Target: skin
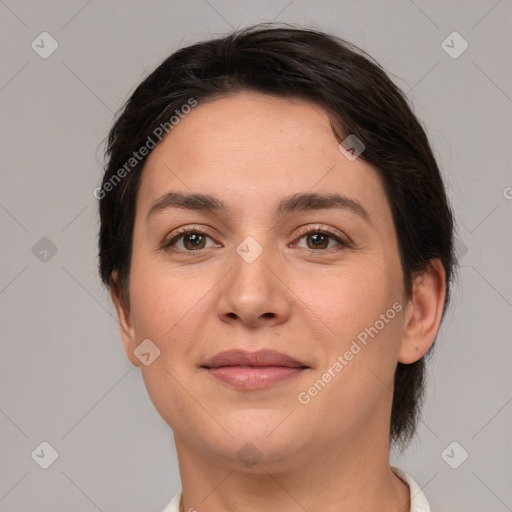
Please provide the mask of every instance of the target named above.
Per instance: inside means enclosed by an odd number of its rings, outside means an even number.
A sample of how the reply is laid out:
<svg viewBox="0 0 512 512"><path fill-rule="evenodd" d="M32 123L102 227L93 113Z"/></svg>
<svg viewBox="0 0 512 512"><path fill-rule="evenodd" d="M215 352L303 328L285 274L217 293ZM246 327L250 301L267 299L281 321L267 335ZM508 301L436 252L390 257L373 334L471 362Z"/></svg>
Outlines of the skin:
<svg viewBox="0 0 512 512"><path fill-rule="evenodd" d="M124 305L114 283L111 291L127 356L141 371L152 403L174 432L183 488L182 511L333 511L346 510L395 512L409 510L409 487L389 469L389 429L394 374L397 362L412 363L427 353L439 329L445 294L445 275L441 263L434 259L432 269L415 277L412 299L405 298L396 233L388 202L377 172L360 158L350 162L339 150L326 111L301 99L284 99L249 91L198 104L150 154L144 169L137 199L129 289L130 307ZM230 348L278 350L310 366L297 376L258 391L237 389L217 380L200 366L211 356ZM308 390L364 330L375 323L396 302L404 307L307 405L298 402L298 393ZM371 223L348 209L322 209L278 215L273 211L281 197L303 192L339 193L357 201L367 210ZM170 208L145 219L152 204L167 191L213 194L224 201L230 210L224 212L207 212ZM174 242L175 253L159 248L179 228L188 226L208 233L199 250L183 237ZM235 250L248 235L254 238L264 251L254 262L248 264ZM133 353L138 344L149 337L161 354L147 367ZM236 455L246 443L253 443L262 457L249 467ZM311 242L316 232L334 231L320 248ZM335 237L352 242L348 248L338 243ZM313 232L306 236L297 230L308 226Z"/></svg>

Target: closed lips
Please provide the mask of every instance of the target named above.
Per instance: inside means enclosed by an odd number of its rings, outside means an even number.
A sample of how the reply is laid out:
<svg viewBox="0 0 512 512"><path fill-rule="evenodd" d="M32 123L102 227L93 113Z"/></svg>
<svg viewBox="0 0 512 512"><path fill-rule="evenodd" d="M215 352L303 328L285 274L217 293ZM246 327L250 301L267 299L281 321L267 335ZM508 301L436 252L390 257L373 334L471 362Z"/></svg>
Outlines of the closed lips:
<svg viewBox="0 0 512 512"><path fill-rule="evenodd" d="M271 350L261 350L254 352L250 352L237 349L221 352L217 354L205 362L202 366L209 369L214 368L234 366L247 367L279 367L302 368L310 368L302 362L296 360L291 357L279 352Z"/></svg>

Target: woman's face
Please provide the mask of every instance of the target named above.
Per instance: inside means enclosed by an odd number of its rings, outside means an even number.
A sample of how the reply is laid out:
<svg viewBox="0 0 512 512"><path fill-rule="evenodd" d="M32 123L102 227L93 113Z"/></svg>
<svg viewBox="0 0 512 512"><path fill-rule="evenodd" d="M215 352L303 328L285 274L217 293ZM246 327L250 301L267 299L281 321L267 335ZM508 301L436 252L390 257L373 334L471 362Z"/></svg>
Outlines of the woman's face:
<svg viewBox="0 0 512 512"><path fill-rule="evenodd" d="M379 437L387 441L394 374L403 337L406 307L397 239L385 191L375 170L359 158L350 159L339 150L326 113L319 107L298 99L284 99L248 91L197 105L150 154L144 169L137 198L130 277L130 309L123 338L130 360L140 367L149 395L159 413L174 430L176 441L212 460L243 464L242 456L276 464L325 446L353 447ZM297 361L293 368L280 366L283 361L261 360L268 368L243 367L246 363L229 358L218 363L235 365L217 370L205 367L215 354L236 349L251 353L261 350L274 350ZM181 196L178 206L173 200L149 213L153 205L172 192ZM208 195L220 207L185 196ZM140 359L133 354L137 345L148 339L138 350Z"/></svg>

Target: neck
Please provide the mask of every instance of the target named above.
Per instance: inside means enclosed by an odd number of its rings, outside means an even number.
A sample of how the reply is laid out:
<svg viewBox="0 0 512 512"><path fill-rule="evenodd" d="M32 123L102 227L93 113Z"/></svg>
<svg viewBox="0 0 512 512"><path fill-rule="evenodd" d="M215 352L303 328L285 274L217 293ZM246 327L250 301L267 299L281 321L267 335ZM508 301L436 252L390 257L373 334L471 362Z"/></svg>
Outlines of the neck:
<svg viewBox="0 0 512 512"><path fill-rule="evenodd" d="M279 510L283 512L295 512L301 509L310 512L338 512L342 510L393 512L408 512L410 508L409 487L391 471L389 464L389 442L375 442L376 437L366 431L356 439L350 438L349 442L329 442L322 446L309 446L301 452L270 462L263 463L263 459L249 468L241 468L240 461L206 457L182 441L179 437L175 437L183 490L180 512L207 510L211 512L254 512L264 510Z"/></svg>

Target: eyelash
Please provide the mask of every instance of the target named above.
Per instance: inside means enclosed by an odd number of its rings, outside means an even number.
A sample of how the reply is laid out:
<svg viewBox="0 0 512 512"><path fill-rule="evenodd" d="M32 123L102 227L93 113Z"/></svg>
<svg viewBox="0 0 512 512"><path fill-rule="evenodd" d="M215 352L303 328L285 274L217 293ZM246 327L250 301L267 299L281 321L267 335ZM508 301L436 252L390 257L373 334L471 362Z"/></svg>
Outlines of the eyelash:
<svg viewBox="0 0 512 512"><path fill-rule="evenodd" d="M192 233L201 235L205 235L212 239L214 238L204 229L197 229L193 227L185 227L177 230L173 233L170 238L166 238L159 248L167 252L185 254L193 257L196 254L206 249L191 250L173 249L172 245L185 236ZM344 240L332 231L328 229L321 228L320 226L313 226L299 230L298 237L299 241L306 236L310 234L320 234L325 235L333 239L344 249L353 247L352 241ZM341 250L340 247L331 248L324 249L304 249L315 253L319 252L328 253Z"/></svg>

